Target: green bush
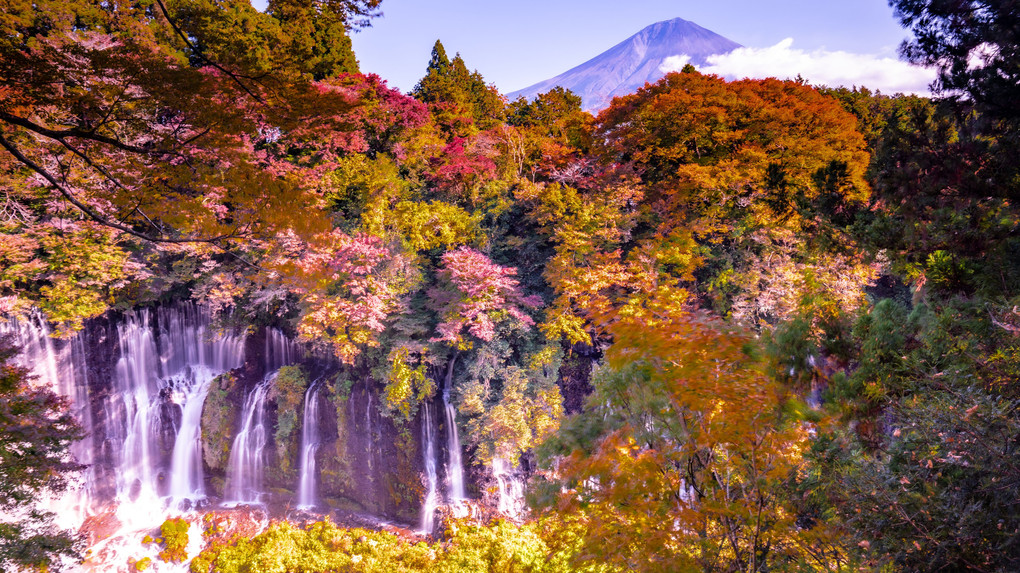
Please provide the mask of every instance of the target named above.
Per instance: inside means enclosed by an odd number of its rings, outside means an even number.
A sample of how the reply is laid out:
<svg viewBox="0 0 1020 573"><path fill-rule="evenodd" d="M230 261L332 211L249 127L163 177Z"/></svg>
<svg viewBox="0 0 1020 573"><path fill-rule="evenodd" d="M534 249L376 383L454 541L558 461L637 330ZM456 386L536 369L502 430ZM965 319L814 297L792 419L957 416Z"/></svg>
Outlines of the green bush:
<svg viewBox="0 0 1020 573"><path fill-rule="evenodd" d="M160 559L167 562L175 562L179 563L187 560L187 547L189 538L188 533L190 524L182 518L169 518L160 527L164 549L159 554Z"/></svg>
<svg viewBox="0 0 1020 573"><path fill-rule="evenodd" d="M191 563L192 573L242 573L250 571L265 573L410 573L415 572L462 573L496 572L555 573L570 571L566 555L556 554L547 546L535 525L519 527L503 521L489 526L461 526L450 532L450 541L430 544L422 542L414 543L390 533L338 527L327 520L301 529L289 523L282 523L251 539L238 538L228 545L219 545L206 550Z"/></svg>

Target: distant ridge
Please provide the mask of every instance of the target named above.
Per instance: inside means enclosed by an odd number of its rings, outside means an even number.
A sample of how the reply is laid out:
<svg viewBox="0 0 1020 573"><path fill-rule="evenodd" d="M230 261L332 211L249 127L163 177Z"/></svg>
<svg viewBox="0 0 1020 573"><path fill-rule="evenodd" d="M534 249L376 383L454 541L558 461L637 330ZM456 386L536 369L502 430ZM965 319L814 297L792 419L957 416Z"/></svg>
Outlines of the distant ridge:
<svg viewBox="0 0 1020 573"><path fill-rule="evenodd" d="M614 96L630 94L647 82L655 82L666 74L660 68L669 57L686 55L695 66L704 64L709 55L726 53L743 46L685 19L675 18L650 25L631 37L590 60L555 77L508 94L511 100L524 95L528 100L557 86L567 88L582 97L582 107L587 111L596 112L606 107Z"/></svg>

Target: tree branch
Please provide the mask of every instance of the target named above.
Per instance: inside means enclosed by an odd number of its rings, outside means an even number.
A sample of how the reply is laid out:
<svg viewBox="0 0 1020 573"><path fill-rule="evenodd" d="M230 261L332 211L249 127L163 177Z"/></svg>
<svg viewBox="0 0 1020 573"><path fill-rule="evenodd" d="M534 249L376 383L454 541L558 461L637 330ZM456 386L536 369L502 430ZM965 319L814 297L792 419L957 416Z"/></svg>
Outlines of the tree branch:
<svg viewBox="0 0 1020 573"><path fill-rule="evenodd" d="M155 236L137 231L128 226L109 219L76 197L51 174L22 153L0 132L0 145L13 155L17 160L42 177L68 201L88 217L100 224L110 228L115 229L150 242L182 244L189 243L208 243L223 249L217 242L224 240L238 237L234 235L220 235L206 238L192 237L176 237Z"/></svg>
<svg viewBox="0 0 1020 573"><path fill-rule="evenodd" d="M168 152L126 144L120 140L77 128L61 130L53 130L35 123L27 119L12 115L0 110L0 120L19 126L49 138L59 141L67 137L73 137L91 140L109 145L121 150L133 153L148 155L166 153Z"/></svg>
<svg viewBox="0 0 1020 573"><path fill-rule="evenodd" d="M266 103L264 99L249 88L240 80L241 76L230 71L214 61L208 58L198 47L194 45L190 39L178 25L172 19L163 1L164 0L156 0L156 4L159 6L160 10L173 30L196 56L209 65L225 74L235 82L242 90L257 101L264 104Z"/></svg>

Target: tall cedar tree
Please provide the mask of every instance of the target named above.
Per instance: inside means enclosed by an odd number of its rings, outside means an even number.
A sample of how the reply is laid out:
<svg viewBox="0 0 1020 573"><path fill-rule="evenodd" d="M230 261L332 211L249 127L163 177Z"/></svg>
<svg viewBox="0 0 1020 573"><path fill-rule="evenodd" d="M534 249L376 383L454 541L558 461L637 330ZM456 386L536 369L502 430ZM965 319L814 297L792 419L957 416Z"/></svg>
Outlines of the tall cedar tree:
<svg viewBox="0 0 1020 573"><path fill-rule="evenodd" d="M495 88L486 84L483 77L478 71L470 72L459 53L450 61L441 42L437 40L433 48L426 74L415 87L411 94L417 99L430 105L443 124L456 125L458 117L469 118L475 128L486 129L495 126L502 122L505 116L505 106L503 98Z"/></svg>

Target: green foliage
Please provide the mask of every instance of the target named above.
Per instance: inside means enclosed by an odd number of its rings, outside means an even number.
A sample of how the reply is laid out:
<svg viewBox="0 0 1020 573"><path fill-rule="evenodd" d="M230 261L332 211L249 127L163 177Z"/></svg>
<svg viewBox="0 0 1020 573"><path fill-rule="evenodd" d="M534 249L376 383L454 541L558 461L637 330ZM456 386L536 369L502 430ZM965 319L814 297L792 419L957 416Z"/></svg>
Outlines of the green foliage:
<svg viewBox="0 0 1020 573"><path fill-rule="evenodd" d="M1015 450L1020 426L1015 414L1016 401L999 398L976 388L944 389L940 392L920 394L897 403L889 410L895 421L891 426L885 452L872 456L855 449L846 436L832 442L819 465L835 479L831 490L835 507L874 566L893 565L896 570L934 570L945 567L955 570L1012 571L1020 564L1020 553L1014 548L1020 526L1017 514L1004 499L1014 499L1020 492L1020 471Z"/></svg>
<svg viewBox="0 0 1020 573"><path fill-rule="evenodd" d="M471 214L459 207L439 201L429 202L419 202L403 201L395 205L393 215L397 222L400 234L411 252L419 252L440 249L448 250L463 245L474 245L481 242L481 214Z"/></svg>
<svg viewBox="0 0 1020 573"><path fill-rule="evenodd" d="M581 97L566 89L558 86L547 92L540 94L531 103L522 98L510 104L507 111L507 124L526 127L544 136L553 138L560 143L579 150L586 151L592 146L589 125L592 118L581 110Z"/></svg>
<svg viewBox="0 0 1020 573"><path fill-rule="evenodd" d="M516 350L533 352L524 358L518 367L511 354L515 350L501 337L496 341L481 346L467 365L467 379L460 378L456 385L455 401L459 413L463 416L468 444L476 448L475 459L482 464L489 464L495 456L516 465L518 459L556 430L563 415L562 397L556 383L562 358L562 350L556 344L532 349L525 345Z"/></svg>
<svg viewBox="0 0 1020 573"><path fill-rule="evenodd" d="M187 548L189 537L189 533L190 524L183 518L168 518L160 527L163 549L159 554L160 559L166 562L170 562L181 563L187 559Z"/></svg>
<svg viewBox="0 0 1020 573"><path fill-rule="evenodd" d="M317 80L335 77L341 74L358 72L358 66L348 33L349 14L336 9L343 2L332 2L323 9L314 2L303 0L272 0L265 11L278 20L285 41L289 42L286 52L293 65L303 72L308 73ZM373 0L365 4L377 4L379 0Z"/></svg>
<svg viewBox="0 0 1020 573"><path fill-rule="evenodd" d="M37 299L37 304L58 327L60 336L68 336L82 328L84 320L95 317L108 310L116 298L130 299L134 293L126 290L133 280L143 278L139 266L129 260L129 253L113 233L98 226L86 225L67 231L35 227L16 227L12 236L0 224L0 296L21 290L21 296Z"/></svg>
<svg viewBox="0 0 1020 573"><path fill-rule="evenodd" d="M441 42L437 40L433 48L431 58L425 75L410 93L418 100L432 105L439 124L447 126L456 135L467 135L477 129L487 129L499 124L505 116L504 100L495 87L487 85L479 71L470 72L459 53L450 61Z"/></svg>
<svg viewBox="0 0 1020 573"><path fill-rule="evenodd" d="M391 353L389 359L390 364L386 374L386 384L383 395L383 406L386 411L396 415L398 422L407 423L417 411L420 403L434 395L436 388L436 382L429 374L428 365L418 356L413 357L408 347L397 347Z"/></svg>
<svg viewBox="0 0 1020 573"><path fill-rule="evenodd" d="M467 525L454 527L446 543L411 543L391 533L341 528L327 521L312 524L302 530L284 522L251 539L236 539L229 545L208 549L191 563L193 573L237 573L256 570L266 573L317 573L321 572L366 573L378 572L501 573L521 572L532 573L563 573L576 570L569 567L563 554L552 552L540 535L540 529L535 526L516 526L502 521L488 526Z"/></svg>

